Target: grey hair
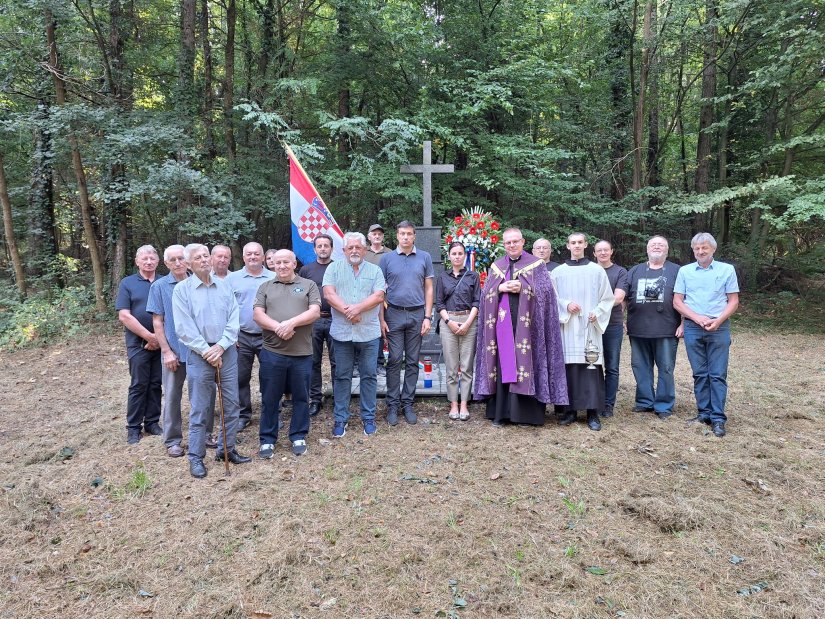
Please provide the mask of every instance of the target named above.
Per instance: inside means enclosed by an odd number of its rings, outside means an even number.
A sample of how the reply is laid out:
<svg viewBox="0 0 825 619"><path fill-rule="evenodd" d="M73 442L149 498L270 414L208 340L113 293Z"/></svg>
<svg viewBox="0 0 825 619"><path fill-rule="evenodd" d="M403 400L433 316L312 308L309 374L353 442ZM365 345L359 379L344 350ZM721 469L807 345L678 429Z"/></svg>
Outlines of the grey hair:
<svg viewBox="0 0 825 619"><path fill-rule="evenodd" d="M717 248L717 243L714 237L710 233L704 232L700 232L695 235L691 240L691 248L698 244L706 243L710 245L714 250Z"/></svg>
<svg viewBox="0 0 825 619"><path fill-rule="evenodd" d="M361 232L345 232L343 239L344 246L346 246L349 240L354 239L358 241L365 248L369 246L365 237Z"/></svg>
<svg viewBox="0 0 825 619"><path fill-rule="evenodd" d="M214 252L219 249L226 249L230 252L230 256L232 251L229 246L222 244L217 244L212 248L211 253L211 255L214 255Z"/></svg>
<svg viewBox="0 0 825 619"><path fill-rule="evenodd" d="M208 249L205 245L198 243L192 243L187 245L184 249L184 258L187 262L191 261L192 254L196 251L204 249L209 253Z"/></svg>
<svg viewBox="0 0 825 619"><path fill-rule="evenodd" d="M169 253L173 250L186 250L183 246L178 244L174 244L165 248L163 254L163 260L166 261L169 259Z"/></svg>
<svg viewBox="0 0 825 619"><path fill-rule="evenodd" d="M136 251L135 258L136 259L143 253L154 253L157 257L158 253L157 251L152 245L148 244L147 245L143 245L139 247Z"/></svg>

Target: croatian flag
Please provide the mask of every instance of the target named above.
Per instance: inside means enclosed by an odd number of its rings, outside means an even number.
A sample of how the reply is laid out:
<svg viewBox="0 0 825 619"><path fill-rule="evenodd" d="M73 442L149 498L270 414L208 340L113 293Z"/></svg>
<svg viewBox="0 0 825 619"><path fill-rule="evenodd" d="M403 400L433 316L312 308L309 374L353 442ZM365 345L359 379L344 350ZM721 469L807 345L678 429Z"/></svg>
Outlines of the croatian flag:
<svg viewBox="0 0 825 619"><path fill-rule="evenodd" d="M343 259L343 232L326 206L303 168L290 148L285 146L290 161L290 203L293 250L299 260L304 264L312 263L316 258L313 248L313 239L324 232L333 238L333 249L332 260Z"/></svg>

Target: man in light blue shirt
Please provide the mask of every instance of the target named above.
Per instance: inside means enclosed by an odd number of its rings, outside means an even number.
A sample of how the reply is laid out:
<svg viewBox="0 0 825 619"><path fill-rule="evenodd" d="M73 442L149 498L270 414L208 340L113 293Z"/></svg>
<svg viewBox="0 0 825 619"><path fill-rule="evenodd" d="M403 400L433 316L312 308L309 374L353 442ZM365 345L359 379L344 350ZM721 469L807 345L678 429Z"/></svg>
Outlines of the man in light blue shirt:
<svg viewBox="0 0 825 619"><path fill-rule="evenodd" d="M184 251L184 257L192 273L190 277L176 286L173 293L173 312L176 336L188 348L187 371L190 395L189 450L190 473L197 478L204 478L207 473L204 463L206 438L205 419L210 406L219 369L226 430L220 433L216 460L223 460L225 451L229 460L235 464L250 462L251 458L240 455L235 448L239 409L237 379L237 350L235 345L239 329L239 308L231 289L222 281L211 276L211 262L208 248L200 244L189 244Z"/></svg>
<svg viewBox="0 0 825 619"><path fill-rule="evenodd" d="M697 261L681 267L677 275L673 298L673 306L684 318L684 333L685 345L694 378L694 388L698 412L690 422L699 422L711 425L714 435L720 438L725 435L725 406L727 390L727 372L731 340L729 318L736 312L739 302L739 288L734 266L713 259L717 244L713 236L708 233L699 233L692 238L691 245Z"/></svg>
<svg viewBox="0 0 825 619"><path fill-rule="evenodd" d="M171 245L163 251L163 260L169 270L169 274L156 280L150 288L146 311L152 314L153 327L161 349L163 398L162 405L162 423L164 444L170 457L182 457L185 452L182 446L182 426L181 403L183 388L187 376L186 369L188 354L188 348L180 343L175 332L172 301L174 288L188 277L183 245Z"/></svg>
<svg viewBox="0 0 825 619"><path fill-rule="evenodd" d="M359 396L364 434L370 436L376 432L375 415L377 388L377 358L381 335L379 308L384 299L385 279L379 267L365 260L368 245L364 235L358 232L348 232L343 237L345 260L333 262L326 270L323 280L323 294L331 308L332 316L330 334L334 341L333 351L336 359L333 391L334 399L334 419L333 436L339 438L344 436L349 415L354 358L358 358L360 381Z"/></svg>
<svg viewBox="0 0 825 619"><path fill-rule="evenodd" d="M238 355L238 386L240 406L240 416L239 431L250 424L252 409L250 383L254 361L257 356L260 365L260 356L263 344L262 328L253 320L253 307L258 288L265 282L274 278L274 274L263 266L264 256L263 246L256 242L249 242L243 248L244 267L228 275L225 281L233 291L239 307L240 330L237 343Z"/></svg>

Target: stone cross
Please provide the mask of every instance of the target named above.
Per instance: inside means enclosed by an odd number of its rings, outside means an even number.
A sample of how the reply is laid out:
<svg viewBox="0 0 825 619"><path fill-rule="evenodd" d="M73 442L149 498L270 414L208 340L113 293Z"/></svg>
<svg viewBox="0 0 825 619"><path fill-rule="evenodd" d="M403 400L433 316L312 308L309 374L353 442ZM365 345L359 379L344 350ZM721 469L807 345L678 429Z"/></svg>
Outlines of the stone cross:
<svg viewBox="0 0 825 619"><path fill-rule="evenodd" d="M423 165L407 165L401 166L400 171L406 173L423 174L423 226L428 227L432 227L432 174L437 173L454 173L454 165L450 164L432 164L431 141L424 141L423 148Z"/></svg>

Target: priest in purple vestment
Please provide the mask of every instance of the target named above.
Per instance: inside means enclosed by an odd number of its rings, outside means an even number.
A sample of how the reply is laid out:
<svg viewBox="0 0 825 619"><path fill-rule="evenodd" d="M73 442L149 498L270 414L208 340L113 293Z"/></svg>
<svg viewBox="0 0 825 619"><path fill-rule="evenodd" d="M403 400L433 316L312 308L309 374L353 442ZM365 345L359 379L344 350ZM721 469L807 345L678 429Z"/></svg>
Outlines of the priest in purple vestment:
<svg viewBox="0 0 825 619"><path fill-rule="evenodd" d="M482 296L478 328L474 394L476 398L487 399L486 415L497 427L504 422L539 425L544 423L546 404L568 404L567 387L556 294L543 260L524 251L524 239L519 228L510 228L502 234L507 255L496 261L489 270Z"/></svg>

